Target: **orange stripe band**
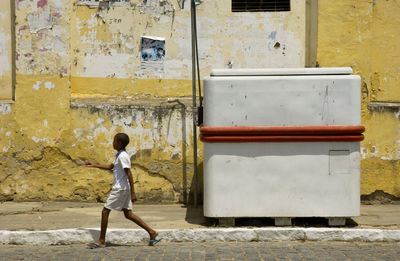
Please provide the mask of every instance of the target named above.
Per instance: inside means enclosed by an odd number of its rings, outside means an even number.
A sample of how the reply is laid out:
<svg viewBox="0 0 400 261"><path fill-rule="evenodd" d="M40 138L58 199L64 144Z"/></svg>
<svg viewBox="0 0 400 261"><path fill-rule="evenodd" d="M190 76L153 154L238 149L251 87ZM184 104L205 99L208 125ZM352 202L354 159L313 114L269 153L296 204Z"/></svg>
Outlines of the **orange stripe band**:
<svg viewBox="0 0 400 261"><path fill-rule="evenodd" d="M227 127L200 127L200 140L209 143L232 143L255 142L360 142L365 138L362 134L365 130L364 126L354 126L348 125L350 126L249 126Z"/></svg>
<svg viewBox="0 0 400 261"><path fill-rule="evenodd" d="M333 135L356 134L362 134L365 130L364 126L355 125L357 126L348 125L346 126L246 126L224 127L201 127L200 131L202 135L228 136L231 135L247 135L251 136L268 135L281 135L279 136L288 135Z"/></svg>
<svg viewBox="0 0 400 261"><path fill-rule="evenodd" d="M354 135L332 136L204 136L200 135L200 141L208 143L230 143L265 142L358 142L364 139L364 135Z"/></svg>

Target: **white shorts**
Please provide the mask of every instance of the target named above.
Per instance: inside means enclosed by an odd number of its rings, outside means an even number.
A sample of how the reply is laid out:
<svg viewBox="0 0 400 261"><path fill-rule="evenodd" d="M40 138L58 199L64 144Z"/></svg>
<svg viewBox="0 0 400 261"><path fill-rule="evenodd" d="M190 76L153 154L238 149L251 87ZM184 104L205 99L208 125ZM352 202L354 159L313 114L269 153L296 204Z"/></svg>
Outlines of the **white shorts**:
<svg viewBox="0 0 400 261"><path fill-rule="evenodd" d="M113 210L120 211L123 209L133 210L132 209L131 193L129 189L127 190L120 190L112 189L108 198L104 206L105 208Z"/></svg>

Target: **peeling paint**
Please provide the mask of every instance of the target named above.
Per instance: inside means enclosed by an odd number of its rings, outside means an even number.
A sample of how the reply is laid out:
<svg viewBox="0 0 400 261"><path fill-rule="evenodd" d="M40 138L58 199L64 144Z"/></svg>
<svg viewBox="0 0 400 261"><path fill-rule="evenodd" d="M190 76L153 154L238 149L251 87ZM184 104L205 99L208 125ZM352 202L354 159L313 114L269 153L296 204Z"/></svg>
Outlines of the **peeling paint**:
<svg viewBox="0 0 400 261"><path fill-rule="evenodd" d="M96 6L115 7L119 7L130 6L131 4L131 0L119 0L115 1L91 0L78 0L77 3L79 5L92 6Z"/></svg>
<svg viewBox="0 0 400 261"><path fill-rule="evenodd" d="M0 113L5 114L10 114L11 112L11 105L6 103L0 103Z"/></svg>
<svg viewBox="0 0 400 261"><path fill-rule="evenodd" d="M0 28L0 39L2 39L2 41L0 41L0 78L4 76L5 74L11 70L10 57L9 46L11 38L10 33L6 33L2 31L2 28Z"/></svg>
<svg viewBox="0 0 400 261"><path fill-rule="evenodd" d="M159 15L171 15L175 12L175 7L170 3L166 0L142 0L142 2L136 5L140 8L140 12L143 13L154 15L156 15L156 18L159 19Z"/></svg>
<svg viewBox="0 0 400 261"><path fill-rule="evenodd" d="M0 200L81 200L104 201L113 178L100 170L83 168L78 164L87 159L102 162L112 161L115 156L112 146L112 139L116 132L126 132L132 140L127 149L132 158L137 194L141 202L188 202L193 175L192 157L193 114L190 103L191 85L190 12L188 4L182 10L176 1L168 0L130 1L129 5L116 7L104 2L94 8L83 5L76 5L77 1L61 0L17 1L16 18L16 74L15 103L6 105L8 109L0 109L1 132L0 147L4 151L0 155L0 165L8 167L0 169L0 181L9 173L14 173L0 184ZM256 14L252 13L235 14L225 7L230 5L230 0L206 1L198 6L199 50L202 78L214 68L223 67L230 61L236 67L272 67L281 66L292 67L303 66L305 29L304 5L294 1L292 12L277 16L269 13ZM165 38L164 72L141 72L141 39L145 34ZM281 42L279 51L268 49L268 43ZM276 40L267 38L274 30ZM281 54L284 44L287 50L286 56ZM199 148L200 162L203 153Z"/></svg>
<svg viewBox="0 0 400 261"><path fill-rule="evenodd" d="M34 136L32 136L32 140L36 143L42 142L46 142L48 140L45 138L38 138Z"/></svg>
<svg viewBox="0 0 400 261"><path fill-rule="evenodd" d="M48 5L44 10L36 14L32 13L27 15L26 19L27 19L29 26L30 32L32 33L36 33L43 29L51 29L53 25L53 21L52 16L50 12L50 8Z"/></svg>
<svg viewBox="0 0 400 261"><path fill-rule="evenodd" d="M54 88L55 87L54 83L50 82L45 82L44 86L45 84L45 88L47 88L49 90Z"/></svg>
<svg viewBox="0 0 400 261"><path fill-rule="evenodd" d="M42 82L41 81L37 81L39 82L36 82L36 84L34 84L32 88L36 90L39 90L40 86Z"/></svg>
<svg viewBox="0 0 400 261"><path fill-rule="evenodd" d="M150 0L139 2L136 7L101 9L97 10L79 6L71 21L74 29L72 37L77 40L72 42L72 49L78 50L73 57L75 65L72 69L73 77L108 77L142 79L153 78L190 80L191 68L190 33L190 20L187 14L188 10L176 11L175 4L171 1ZM304 50L305 28L299 20L304 19L305 8L299 3L293 3L292 12L283 14L279 19L275 20L270 13L261 13L235 14L223 7L231 5L228 0L224 0L217 3L205 2L199 8L198 14L199 40L202 77L208 75L212 68L223 68L229 60L239 68L274 67L304 67ZM166 39L166 58L164 62L164 72L151 71L147 72L140 71L140 40L143 35L155 35ZM277 52L273 47L278 39L285 49ZM129 89L121 92L128 96L136 96ZM271 39L267 37L278 37L276 41ZM188 88L185 95L191 95ZM269 19L274 22L265 23ZM249 26L247 30L242 29Z"/></svg>
<svg viewBox="0 0 400 261"><path fill-rule="evenodd" d="M0 181L9 173L14 173L0 184L0 200L25 199L48 200L61 199L102 201L107 194L113 178L99 170L83 168L78 163L86 159L106 162L113 160L112 137L117 132L126 132L132 139L127 149L132 158L134 174L140 200L168 201L172 202L183 201L189 192L193 174L192 161L192 113L188 99L191 94L190 9L188 3L181 9L176 1L138 0L121 7L110 7L104 2L100 8L76 5L77 1L61 0L17 1L16 16L16 73L15 104L0 104L0 149ZM367 130L365 140L361 145L361 193L367 194L379 189L400 197L399 161L400 157L399 109L388 109L369 110L368 104L374 101L400 101L400 93L397 87L400 79L396 29L400 23L398 16L399 9L389 1L333 1L321 0L319 4L318 61L321 66L352 66L354 71L363 77L368 93L363 93L362 118ZM292 1L292 11L283 13L231 13L229 0L205 1L198 7L199 54L202 80L213 68L304 67L305 53L305 9L303 1ZM146 35L155 35L165 39L166 53L163 72L140 72L140 39ZM7 25L3 20L8 14L0 8L0 39L0 56L8 57L13 51L3 44L12 40ZM10 75L12 62L0 60L0 75Z"/></svg>

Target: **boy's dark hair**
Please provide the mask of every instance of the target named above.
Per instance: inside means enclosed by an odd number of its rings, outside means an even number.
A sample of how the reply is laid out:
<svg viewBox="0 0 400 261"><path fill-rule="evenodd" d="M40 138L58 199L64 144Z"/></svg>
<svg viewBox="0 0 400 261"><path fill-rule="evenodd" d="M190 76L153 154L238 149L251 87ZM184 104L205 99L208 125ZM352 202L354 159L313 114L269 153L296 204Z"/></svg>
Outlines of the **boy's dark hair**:
<svg viewBox="0 0 400 261"><path fill-rule="evenodd" d="M123 133L119 133L115 135L117 141L120 142L124 149L125 149L125 148L129 143L129 138L127 134Z"/></svg>

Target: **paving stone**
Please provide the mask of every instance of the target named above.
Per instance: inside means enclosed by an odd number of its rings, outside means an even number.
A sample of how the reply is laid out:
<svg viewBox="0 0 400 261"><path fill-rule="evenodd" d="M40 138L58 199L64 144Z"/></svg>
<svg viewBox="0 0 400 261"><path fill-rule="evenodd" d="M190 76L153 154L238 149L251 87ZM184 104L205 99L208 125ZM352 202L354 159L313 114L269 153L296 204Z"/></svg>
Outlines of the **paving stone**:
<svg viewBox="0 0 400 261"><path fill-rule="evenodd" d="M192 246L191 253L191 260L203 260L204 254L205 256L205 251L202 245L196 244Z"/></svg>
<svg viewBox="0 0 400 261"><path fill-rule="evenodd" d="M214 247L211 245L207 245L209 246L204 246L206 247L205 252L205 260L208 261L215 260L217 259L216 255L216 251Z"/></svg>
<svg viewBox="0 0 400 261"><path fill-rule="evenodd" d="M164 260L168 261L175 260L257 260L271 261L284 260L298 261L297 260L325 260L329 261L340 260L399 260L400 254L400 243L354 243L332 242L250 242L246 243L236 242L179 243L172 243L164 242L154 247L150 247L142 245L124 245L114 246L103 249L88 249L83 245L57 246L30 246L0 245L0 261L19 260L38 260L42 261L49 260L79 260L99 260L103 261L124 260L147 260L151 261L156 260Z"/></svg>

